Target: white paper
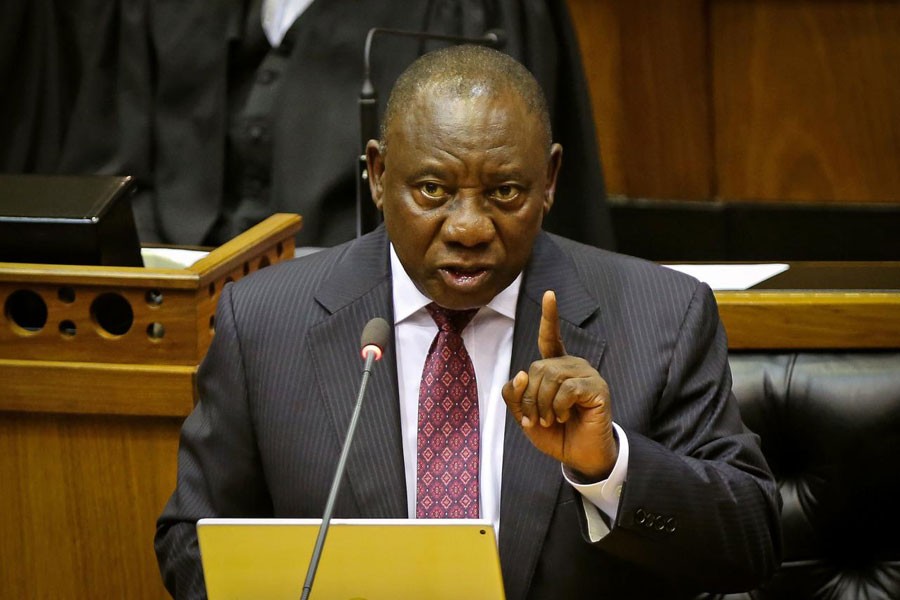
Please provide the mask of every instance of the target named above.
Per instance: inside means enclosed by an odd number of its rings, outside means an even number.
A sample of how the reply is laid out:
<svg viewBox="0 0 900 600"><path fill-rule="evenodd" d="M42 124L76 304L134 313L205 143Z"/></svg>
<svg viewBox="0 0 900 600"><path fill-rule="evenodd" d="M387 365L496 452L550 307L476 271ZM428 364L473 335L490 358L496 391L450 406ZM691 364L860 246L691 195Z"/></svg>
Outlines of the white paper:
<svg viewBox="0 0 900 600"><path fill-rule="evenodd" d="M210 253L206 251L171 248L142 248L141 252L145 268L186 269Z"/></svg>
<svg viewBox="0 0 900 600"><path fill-rule="evenodd" d="M739 291L746 290L766 280L787 270L790 265L781 263L765 263L763 264L668 264L663 266L688 274L709 285L714 291Z"/></svg>

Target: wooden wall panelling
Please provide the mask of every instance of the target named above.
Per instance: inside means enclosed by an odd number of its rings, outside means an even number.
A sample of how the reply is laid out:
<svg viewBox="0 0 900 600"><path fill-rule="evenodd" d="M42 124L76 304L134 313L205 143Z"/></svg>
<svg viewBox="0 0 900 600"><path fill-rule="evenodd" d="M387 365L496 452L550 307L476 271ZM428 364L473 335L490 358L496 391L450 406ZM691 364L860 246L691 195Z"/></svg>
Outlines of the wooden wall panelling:
<svg viewBox="0 0 900 600"><path fill-rule="evenodd" d="M609 194L636 197L707 199L712 196L712 142L706 2L702 0L629 2L622 0L567 0L579 40L592 99L602 158Z"/></svg>
<svg viewBox="0 0 900 600"><path fill-rule="evenodd" d="M872 0L780 1L712 0L711 11L717 195L724 199L747 199L809 201L900 202L900 31L900 2Z"/></svg>

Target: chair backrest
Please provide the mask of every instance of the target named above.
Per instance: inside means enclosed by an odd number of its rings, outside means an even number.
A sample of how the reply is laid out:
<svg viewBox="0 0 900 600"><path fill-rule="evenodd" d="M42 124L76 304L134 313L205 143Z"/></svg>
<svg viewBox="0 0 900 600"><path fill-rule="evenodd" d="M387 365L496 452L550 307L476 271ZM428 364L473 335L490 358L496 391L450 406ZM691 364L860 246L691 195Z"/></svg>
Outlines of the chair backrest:
<svg viewBox="0 0 900 600"><path fill-rule="evenodd" d="M746 425L761 437L762 448L777 479L784 504L782 515L784 547L782 567L766 586L743 597L806 599L879 599L900 598L900 490L900 352L837 353L833 352L786 353L731 353L735 393Z"/></svg>

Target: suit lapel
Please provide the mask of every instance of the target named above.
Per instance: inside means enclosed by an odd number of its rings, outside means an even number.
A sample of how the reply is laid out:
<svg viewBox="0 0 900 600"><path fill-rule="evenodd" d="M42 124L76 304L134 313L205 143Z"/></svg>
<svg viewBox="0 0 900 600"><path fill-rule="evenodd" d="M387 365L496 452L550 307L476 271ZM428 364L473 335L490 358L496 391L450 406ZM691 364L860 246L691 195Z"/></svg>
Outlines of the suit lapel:
<svg viewBox="0 0 900 600"><path fill-rule="evenodd" d="M499 546L507 598L513 600L525 598L557 503L562 479L560 464L534 448L517 423L507 414L504 445ZM541 234L536 242L531 261L526 271L517 309L510 377L520 370L527 371L531 363L540 358L537 341L541 312L540 303L544 290L554 290L557 295L563 340L568 353L584 358L598 368L605 344L596 323L600 305L584 288L571 261L546 234Z"/></svg>
<svg viewBox="0 0 900 600"><path fill-rule="evenodd" d="M356 401L363 365L358 349L360 333L369 319L380 316L393 323L391 291L386 235L382 228L351 245L332 275L317 293L315 298L331 314L309 331L308 348L316 363L317 380L339 444L343 444ZM375 518L397 518L406 516L406 491L400 427L396 359L392 340L383 358L373 369L348 461L343 485L356 504L356 515L342 515Z"/></svg>

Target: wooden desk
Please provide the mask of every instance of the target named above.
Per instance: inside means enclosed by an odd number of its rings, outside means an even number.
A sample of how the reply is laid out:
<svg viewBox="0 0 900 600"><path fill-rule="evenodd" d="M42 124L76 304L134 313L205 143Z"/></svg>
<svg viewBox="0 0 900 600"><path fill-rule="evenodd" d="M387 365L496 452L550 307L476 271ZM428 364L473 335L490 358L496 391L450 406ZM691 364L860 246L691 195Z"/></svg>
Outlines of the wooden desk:
<svg viewBox="0 0 900 600"><path fill-rule="evenodd" d="M788 270L744 292L716 292L721 316L729 338L729 347L736 350L753 349L900 349L900 262L850 263L800 262L791 264Z"/></svg>

